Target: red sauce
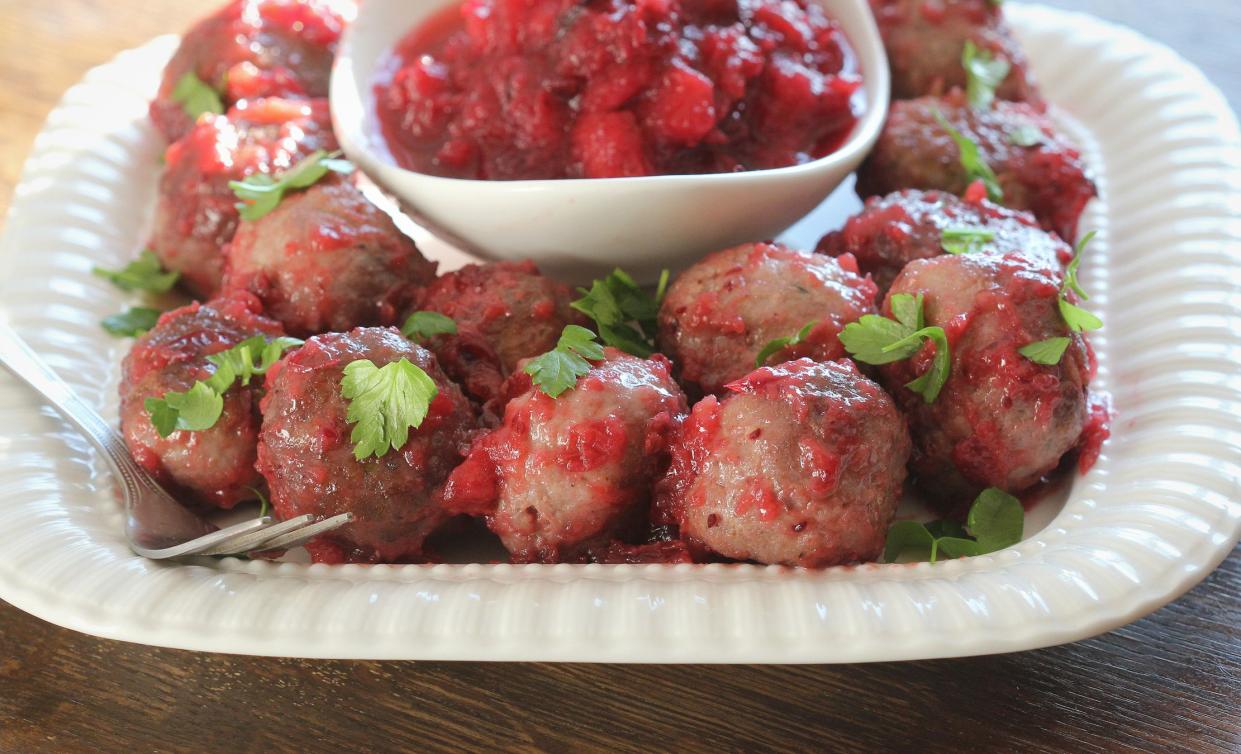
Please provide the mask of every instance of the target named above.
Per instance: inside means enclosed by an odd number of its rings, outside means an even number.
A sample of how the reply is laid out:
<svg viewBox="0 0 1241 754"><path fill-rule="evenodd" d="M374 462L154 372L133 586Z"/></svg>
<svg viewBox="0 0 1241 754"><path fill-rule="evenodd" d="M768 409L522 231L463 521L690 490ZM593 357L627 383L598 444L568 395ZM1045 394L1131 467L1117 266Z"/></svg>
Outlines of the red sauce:
<svg viewBox="0 0 1241 754"><path fill-rule="evenodd" d="M1110 427L1113 414L1111 396L1104 392L1092 391L1089 397L1089 417L1086 424L1083 428L1080 448L1078 456L1078 470L1081 475L1085 475L1098 460L1103 444L1110 436Z"/></svg>
<svg viewBox="0 0 1241 754"><path fill-rule="evenodd" d="M592 0L469 0L436 15L415 29L398 45L390 73L375 84L381 127L395 159L405 167L425 173L462 178L500 180L631 176L728 172L773 168L808 162L837 150L857 123L861 80L853 51L838 26L818 5L804 0Z"/></svg>

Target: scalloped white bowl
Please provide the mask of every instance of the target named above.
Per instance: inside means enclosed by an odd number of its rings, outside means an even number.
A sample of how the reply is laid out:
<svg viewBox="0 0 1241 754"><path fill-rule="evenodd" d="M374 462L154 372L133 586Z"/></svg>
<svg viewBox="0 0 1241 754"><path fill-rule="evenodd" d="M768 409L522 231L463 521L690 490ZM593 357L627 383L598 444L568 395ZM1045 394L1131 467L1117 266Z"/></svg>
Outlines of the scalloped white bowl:
<svg viewBox="0 0 1241 754"><path fill-rule="evenodd" d="M821 203L860 163L876 141L887 113L890 77L882 43L866 0L816 0L839 22L854 49L864 76L865 110L846 142L832 154L802 165L741 173L576 180L475 181L433 176L398 167L378 129L373 87L394 46L417 24L456 0L366 0L343 36L331 79L331 103L334 128L346 154L424 223L468 249L492 259L534 259L546 274L578 282L606 274L622 259L627 270L641 281L654 282L663 268L687 266L706 253L743 242L775 237Z"/></svg>
<svg viewBox="0 0 1241 754"><path fill-rule="evenodd" d="M132 555L123 541L121 510L104 469L80 437L8 378L0 387L0 597L52 622L105 637L198 650L311 657L494 660L836 662L944 657L1021 650L1084 638L1134 620L1191 588L1225 557L1241 535L1241 143L1235 116L1200 73L1173 53L1129 31L1081 15L1006 3L1050 98L1068 112L1098 173L1105 198L1090 209L1085 224L1104 231L1085 264L1084 280L1108 326L1097 340L1101 385L1113 392L1118 419L1098 465L1073 484L1066 501L1042 504L1029 514L1027 541L994 555L937 564L863 566L815 571L753 566L329 566L205 559L192 564L150 562ZM110 417L116 415L115 382L125 342L108 339L96 323L124 300L88 270L130 258L144 240L158 169L159 142L145 121L145 103L176 40L162 38L93 71L66 95L35 144L0 241L4 277L0 311L68 380ZM845 188L790 231L789 240L806 245L858 204ZM424 248L454 267L466 258L415 229Z"/></svg>

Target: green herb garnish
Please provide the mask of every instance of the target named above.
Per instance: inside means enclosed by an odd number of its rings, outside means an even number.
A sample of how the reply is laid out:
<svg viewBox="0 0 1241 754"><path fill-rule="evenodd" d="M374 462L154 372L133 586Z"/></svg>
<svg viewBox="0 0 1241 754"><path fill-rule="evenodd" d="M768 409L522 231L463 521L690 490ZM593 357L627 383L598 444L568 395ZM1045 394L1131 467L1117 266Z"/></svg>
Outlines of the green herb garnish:
<svg viewBox="0 0 1241 754"><path fill-rule="evenodd" d="M883 559L890 563L903 556L909 560L937 562L941 554L951 558L966 557L991 553L1018 543L1022 537L1024 529L1024 511L1019 500L997 488L988 488L978 495L971 507L964 528L957 522L942 520L924 524L907 520L894 522L889 529Z"/></svg>
<svg viewBox="0 0 1241 754"><path fill-rule="evenodd" d="M659 307L665 295L670 271L663 269L654 297L646 294L631 277L620 268L615 268L606 278L594 280L590 289L578 288L584 296L570 305L594 320L603 343L644 359L656 351L657 318Z"/></svg>
<svg viewBox="0 0 1241 754"><path fill-rule="evenodd" d="M194 72L190 71L184 74L175 84L172 94L172 99L181 105L184 111L191 119L195 120L203 113L221 114L225 111L219 92L198 77Z"/></svg>
<svg viewBox="0 0 1241 754"><path fill-rule="evenodd" d="M435 336L444 335L455 335L458 331L457 326L454 320L438 312L432 311L417 311L410 315L402 326L401 331L404 336L413 341L420 344Z"/></svg>
<svg viewBox="0 0 1241 754"><path fill-rule="evenodd" d="M967 74L967 98L972 108L985 111L990 108L995 98L995 92L1011 71L1011 64L1003 58L997 58L990 53L980 50L972 40L967 40L964 45L961 62Z"/></svg>
<svg viewBox="0 0 1241 754"><path fill-rule="evenodd" d="M922 295L894 294L891 301L894 320L878 315L865 315L856 322L848 324L838 336L848 352L857 360L874 365L886 364L910 358L920 351L927 340L935 343L935 354L931 367L921 376L906 384L907 388L921 395L926 403L934 403L950 375L951 359L946 333L938 326L925 326Z"/></svg>
<svg viewBox="0 0 1241 754"><path fill-rule="evenodd" d="M989 199L997 203L1003 200L1003 191L999 184L997 176L983 158L979 147L976 142L965 136L950 124L940 110L936 109L934 115L939 124L943 127L958 148L960 163L967 174L970 181L981 180L986 188Z"/></svg>
<svg viewBox="0 0 1241 754"><path fill-rule="evenodd" d="M105 317L101 322L102 327L111 334L123 337L137 337L154 327L162 313L160 310L148 307L130 307L123 312Z"/></svg>
<svg viewBox="0 0 1241 754"><path fill-rule="evenodd" d="M1097 234L1093 231L1082 238L1075 248L1073 257L1066 268L1064 282L1061 289L1058 305L1062 316L1069 329L1076 333L1100 329L1103 325L1102 320L1088 311L1068 301L1068 294L1071 290L1083 301L1088 301L1089 297L1081 286L1077 278L1077 273L1084 250Z"/></svg>
<svg viewBox="0 0 1241 754"><path fill-rule="evenodd" d="M165 271L159 259L153 251L148 249L141 252L138 258L119 270L111 270L98 266L92 267L92 274L108 280L121 289L127 291L143 291L155 293L165 293L175 285L179 277L179 273L174 271Z"/></svg>
<svg viewBox="0 0 1241 754"><path fill-rule="evenodd" d="M1009 142L1016 146L1025 147L1030 147L1035 146L1043 142L1045 137L1042 131L1037 127L1031 124L1027 123L1019 126L1008 133Z"/></svg>
<svg viewBox="0 0 1241 754"><path fill-rule="evenodd" d="M229 187L241 201L236 205L242 219L250 221L259 219L276 208L287 192L309 187L331 172L346 174L352 172L354 167L350 162L340 159L340 151L329 153L323 150L316 151L275 176L263 173L253 174L240 181L229 181Z"/></svg>
<svg viewBox="0 0 1241 754"><path fill-rule="evenodd" d="M1035 363L1043 365L1054 365L1060 362L1071 341L1070 337L1054 337L1032 343L1018 349L1019 353Z"/></svg>
<svg viewBox="0 0 1241 754"><path fill-rule="evenodd" d="M529 361L522 370L532 377L533 384L553 399L574 386L578 378L588 373L591 366L590 362L604 359L604 348L595 340L596 334L580 325L566 325L555 348Z"/></svg>
<svg viewBox="0 0 1241 754"><path fill-rule="evenodd" d="M369 360L358 360L346 365L341 385L341 395L349 401L346 418L348 423L355 425L351 434L355 458L360 461L372 455L380 458L390 450L400 449L407 442L410 429L419 427L427 415L431 402L439 392L436 384L422 369L403 357L380 368Z"/></svg>
<svg viewBox="0 0 1241 754"><path fill-rule="evenodd" d="M199 431L211 428L220 417L223 406L223 396L236 381L246 386L254 376L265 374L282 356L285 350L301 345L303 341L295 338L279 337L269 341L263 336L253 336L224 351L208 356L206 360L217 368L208 380L199 380L185 392L167 392L160 398L146 398L144 405L153 424L163 438L178 430Z"/></svg>
<svg viewBox="0 0 1241 754"><path fill-rule="evenodd" d="M946 253L957 255L981 251L985 243L992 241L995 236L994 232L985 228L974 226L968 227L952 227L944 229L941 234L941 246Z"/></svg>
<svg viewBox="0 0 1241 754"><path fill-rule="evenodd" d="M755 358L755 368L761 368L776 353L788 347L797 345L804 341L819 322L811 321L804 326L794 335L774 339L768 342Z"/></svg>

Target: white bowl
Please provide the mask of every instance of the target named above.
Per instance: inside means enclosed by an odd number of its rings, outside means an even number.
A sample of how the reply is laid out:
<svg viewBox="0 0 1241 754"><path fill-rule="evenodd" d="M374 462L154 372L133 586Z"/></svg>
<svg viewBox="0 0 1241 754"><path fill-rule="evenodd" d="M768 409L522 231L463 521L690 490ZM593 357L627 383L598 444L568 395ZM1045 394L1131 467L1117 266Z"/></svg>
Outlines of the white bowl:
<svg viewBox="0 0 1241 754"><path fill-rule="evenodd" d="M743 242L773 238L816 207L858 166L877 138L886 115L889 92L889 73L882 43L866 0L817 0L841 26L857 54L864 80L865 112L845 144L833 154L803 165L744 173L601 179L486 181L438 177L403 169L394 162L377 125L374 86L380 68L404 34L448 4L442 0L366 0L342 39L331 80L330 96L334 127L346 155L399 200L423 224L465 249L491 259L534 259L546 273L576 281L594 277L619 264L641 279L652 280L663 267L681 268L706 253Z"/></svg>

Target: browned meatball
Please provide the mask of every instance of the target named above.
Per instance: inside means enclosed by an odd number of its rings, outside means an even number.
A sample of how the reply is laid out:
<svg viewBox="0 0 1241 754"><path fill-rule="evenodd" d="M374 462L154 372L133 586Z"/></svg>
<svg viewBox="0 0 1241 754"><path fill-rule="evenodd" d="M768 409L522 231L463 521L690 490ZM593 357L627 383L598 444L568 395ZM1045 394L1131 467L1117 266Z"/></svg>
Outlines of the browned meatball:
<svg viewBox="0 0 1241 754"><path fill-rule="evenodd" d="M888 527L899 503L910 450L909 434L894 402L878 385L862 376L851 361L818 363L803 359L757 370L729 386L730 394L721 400L711 395L696 404L673 446L672 464L656 491L656 518L678 526L682 538L697 552L769 564L816 567L875 560L882 551Z"/></svg>
<svg viewBox="0 0 1241 754"><path fill-rule="evenodd" d="M890 389L908 415L916 447L911 467L921 491L956 508L968 504L981 489L994 486L1014 494L1028 488L1058 465L1063 455L1077 444L1087 417L1087 386L1094 367L1083 337L1070 334L1057 305L1062 279L1059 268L1018 255L967 254L912 261L893 283L884 307L890 312L891 298L898 294L923 295L926 325L944 327L951 349L951 374L935 402L927 405L922 397L903 387L926 370L935 348L929 345L911 359L880 367L881 382ZM1047 338L1072 336L1070 344L1058 365L1041 365L1019 354L1018 349Z"/></svg>
<svg viewBox="0 0 1241 754"><path fill-rule="evenodd" d="M219 508L231 508L239 501L255 496L251 489L263 483L254 466L259 425L257 385L235 384L224 394L223 413L212 428L200 431L175 431L163 438L152 424L144 403L147 398L162 398L166 393L188 391L197 381L209 379L216 369L206 357L226 350L253 336L281 336L280 325L257 314L260 305L251 297L242 296L203 304L196 303L165 313L153 329L138 339L124 361L120 392L121 431L135 461L161 481L174 486L190 498Z"/></svg>
<svg viewBox="0 0 1241 754"><path fill-rule="evenodd" d="M646 515L652 482L666 465L668 435L687 410L684 395L672 378L666 358L641 359L608 347L600 361L568 391L554 399L532 386L525 373L514 374L515 391L525 387L505 408L503 425L477 441L467 461L453 472L445 498L456 511L486 516L489 527L499 536L515 562L558 562L585 559L590 550L635 533Z"/></svg>
<svg viewBox="0 0 1241 754"><path fill-rule="evenodd" d="M226 250L227 264L224 289L249 291L262 299L267 315L281 322L289 333L302 337L329 331L344 331L360 326L390 326L413 305L422 287L434 280L436 264L424 258L412 240L400 232L390 217L364 197L352 178L333 174L305 190L287 195L276 209L256 221L242 221Z"/></svg>
<svg viewBox="0 0 1241 754"><path fill-rule="evenodd" d="M942 98L930 97L893 103L881 137L858 173L857 191L861 197L884 195L906 188L929 190L938 189L961 196L970 186L972 178L961 162L959 149L935 115L940 112L954 129L977 144L983 159L996 174L1003 193L1001 205L1031 212L1044 228L1071 242L1075 237L1079 216L1097 192L1079 149L1060 132L1049 117L1027 103L996 101L990 110L972 109L959 89ZM1026 147L1013 141L1033 127L1038 142Z"/></svg>
<svg viewBox="0 0 1241 754"><path fill-rule="evenodd" d="M1000 3L989 0L870 0L886 49L891 70L893 98L904 99L943 93L953 88L966 86L966 73L961 62L965 42L972 41L981 51L1009 61L1012 70L995 92L999 98L1016 101L1042 102L1024 54L1002 17Z"/></svg>
<svg viewBox="0 0 1241 754"><path fill-rule="evenodd" d="M437 337L431 344L447 373L465 387L472 396L483 401L495 398L505 377L512 372L520 360L538 355L554 348L565 324L585 324L585 319L571 308L573 294L567 285L543 276L532 261L468 265L440 277L428 286L418 308L441 313L453 319L458 329L457 337Z"/></svg>
<svg viewBox="0 0 1241 754"><path fill-rule="evenodd" d="M825 235L816 250L834 257L851 253L862 273L872 275L882 294L909 261L944 254L944 231L979 230L992 234L991 239L980 242L977 250L1000 254L1014 252L1055 264L1065 264L1071 259L1072 249L1058 237L1043 231L1030 214L1001 207L981 198L964 200L946 192L907 190L885 196L868 199L862 211L847 220L843 228Z"/></svg>
<svg viewBox="0 0 1241 754"><path fill-rule="evenodd" d="M150 106L151 119L169 142L180 138L192 128L193 121L173 94L185 74L191 73L219 93L225 109L242 100L274 96L293 98L326 97L335 46L347 19L352 16L354 4L348 0L234 0L189 28L166 68L158 94Z"/></svg>
<svg viewBox="0 0 1241 754"><path fill-rule="evenodd" d="M409 342L392 328L360 328L347 333L332 333L314 337L269 372L258 452L258 467L270 486L272 505L281 520L307 513L327 517L350 512L356 520L312 541L306 546L315 562L416 562L425 559L424 540L449 517L439 499L444 481L460 460L474 425L473 409L457 387L443 375L430 352ZM420 427L410 429L407 444L378 457L356 460L346 415L349 402L340 394L345 366L364 358L381 367L403 358L422 369L435 383L438 390Z"/></svg>
<svg viewBox="0 0 1241 754"><path fill-rule="evenodd" d="M659 346L677 365L682 382L707 394L721 391L727 383L752 371L757 356L771 340L794 335L811 322L817 323L800 345L784 349L773 358L777 361L805 356L819 360L832 360L846 355L837 337L845 325L875 310L876 285L860 275L852 258L835 259L771 243L758 243L739 246L709 255L681 274L669 288L659 313Z"/></svg>
<svg viewBox="0 0 1241 754"><path fill-rule="evenodd" d="M223 116L203 116L185 137L169 146L165 154L166 167L160 181L154 229L150 244L166 269L181 273L181 285L196 298L211 298L220 287L224 262L223 247L231 240L239 221L237 198L227 184L255 173L278 173L318 149L333 150L336 146L326 100L299 101L274 99L243 102Z"/></svg>

